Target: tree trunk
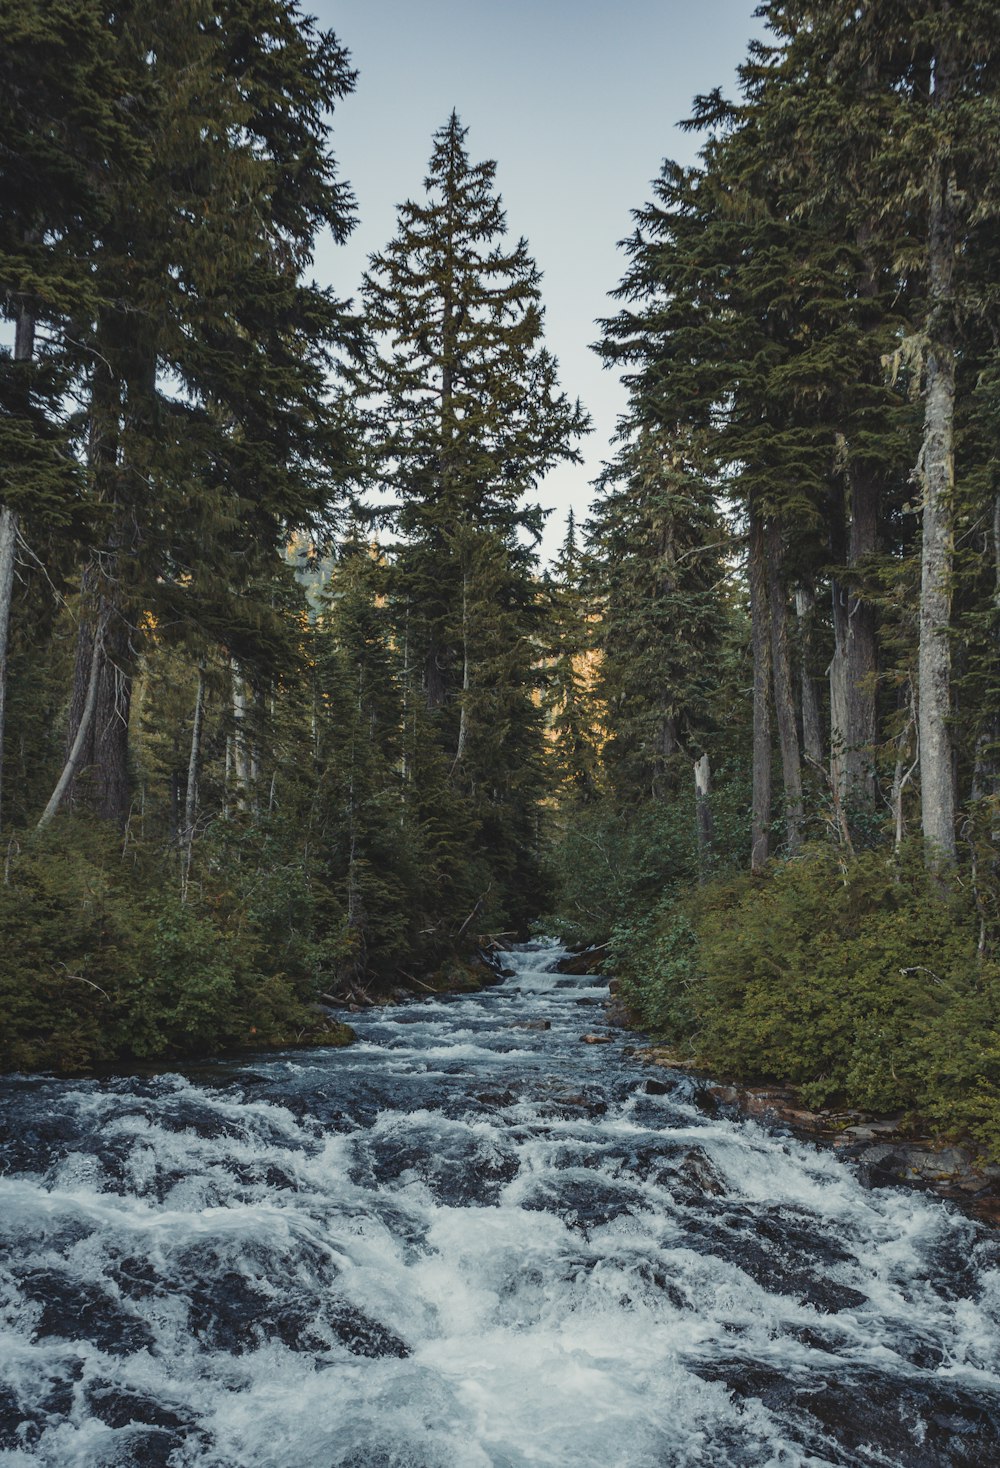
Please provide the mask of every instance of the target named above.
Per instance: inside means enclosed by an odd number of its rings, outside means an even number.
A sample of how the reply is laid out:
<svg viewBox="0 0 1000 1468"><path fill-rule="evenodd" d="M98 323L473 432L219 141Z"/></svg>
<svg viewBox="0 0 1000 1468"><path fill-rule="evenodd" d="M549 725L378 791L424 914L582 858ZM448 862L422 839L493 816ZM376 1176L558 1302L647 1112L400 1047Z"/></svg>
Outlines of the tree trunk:
<svg viewBox="0 0 1000 1468"><path fill-rule="evenodd" d="M436 639L432 638L425 662L425 682L427 706L429 711L440 708L445 700L445 684L441 661L442 651Z"/></svg>
<svg viewBox="0 0 1000 1468"><path fill-rule="evenodd" d="M199 666L195 706L193 719L185 798L182 879L182 895L186 896L192 858L197 804L197 797L205 698L205 670Z"/></svg>
<svg viewBox="0 0 1000 1468"><path fill-rule="evenodd" d="M17 540L19 525L17 513L10 506L4 505L0 509L0 825L2 825L2 803L6 724L7 691L9 676L9 639ZM15 330L14 363L28 363L34 358L35 318L33 307L22 300ZM25 399L29 393L25 384Z"/></svg>
<svg viewBox="0 0 1000 1468"><path fill-rule="evenodd" d="M231 690L233 727L232 742L232 791L235 808L243 811L249 808L252 786L252 763L249 734L247 726L247 707L246 686L238 664L234 658L231 662Z"/></svg>
<svg viewBox="0 0 1000 1468"><path fill-rule="evenodd" d="M703 753L693 764L695 791L697 831L700 879L704 880L711 863L714 835L714 828L711 807L711 773L708 753Z"/></svg>
<svg viewBox="0 0 1000 1468"><path fill-rule="evenodd" d="M894 835L894 850L899 853L905 833L904 792L917 766L918 760L916 756L907 764L910 752L910 737L915 725L913 706L913 689L909 686L900 694L901 704L907 708L908 716L896 739L896 757L892 784L891 801Z"/></svg>
<svg viewBox="0 0 1000 1468"><path fill-rule="evenodd" d="M798 623L798 638L803 738L803 748L806 759L816 769L822 769L824 756L822 729L816 687L811 671L811 621L815 603L812 589L801 586L795 592L796 615Z"/></svg>
<svg viewBox="0 0 1000 1468"><path fill-rule="evenodd" d="M948 150L934 157L929 176L928 264L929 294L923 443L917 469L923 505L918 671L918 703L922 825L928 867L950 866L956 859L954 767L949 722L951 704L950 629L953 529L955 369L953 281L956 238L953 197L955 182ZM938 115L949 108L954 84L954 64L949 44L936 59L933 106Z"/></svg>
<svg viewBox="0 0 1000 1468"><path fill-rule="evenodd" d="M783 550L780 528L776 520L770 519L765 532L774 700L781 756L787 840L790 853L794 855L801 848L803 813L801 763L798 739L789 647L786 593L782 574Z"/></svg>
<svg viewBox="0 0 1000 1468"><path fill-rule="evenodd" d="M85 697L76 729L76 734L57 784L37 824L37 829L41 830L50 823L70 788L77 770L80 766L92 730L98 698L98 689L103 658L103 630L99 623L92 645L89 670Z"/></svg>
<svg viewBox="0 0 1000 1468"><path fill-rule="evenodd" d="M97 816L124 828L130 809L130 788L128 768L128 736L132 687L128 629L117 609L107 602L115 591L92 566L84 572L82 606L89 606L89 613L82 615L78 630L76 659L67 736L67 751L75 747L89 693L94 647L99 645L99 666L95 708L75 766L69 794L73 795L79 774L90 767L93 771L92 799ZM99 624L104 629L98 645L94 630Z"/></svg>
<svg viewBox="0 0 1000 1468"><path fill-rule="evenodd" d="M834 651L830 667L831 713L831 782L839 805L845 810L873 803L875 795L874 752L877 739L877 638L874 606L860 596L849 575L845 582L835 579L831 584ZM869 472L857 470L845 473L834 489L832 556L852 574L877 548L878 486ZM845 504L845 488L850 502Z"/></svg>
<svg viewBox="0 0 1000 1468"><path fill-rule="evenodd" d="M852 587L847 596L847 685L848 743L846 766L848 790L853 801L871 805L875 798L874 753L877 740L877 674L878 662L875 608ZM854 572L876 549L877 535L878 487L870 472L854 469L850 476L851 501L848 537L848 565Z"/></svg>
<svg viewBox="0 0 1000 1468"><path fill-rule="evenodd" d="M771 800L770 657L770 636L763 526L752 506L749 513L748 566L753 666L753 720L751 870L757 874L763 869L769 856Z"/></svg>

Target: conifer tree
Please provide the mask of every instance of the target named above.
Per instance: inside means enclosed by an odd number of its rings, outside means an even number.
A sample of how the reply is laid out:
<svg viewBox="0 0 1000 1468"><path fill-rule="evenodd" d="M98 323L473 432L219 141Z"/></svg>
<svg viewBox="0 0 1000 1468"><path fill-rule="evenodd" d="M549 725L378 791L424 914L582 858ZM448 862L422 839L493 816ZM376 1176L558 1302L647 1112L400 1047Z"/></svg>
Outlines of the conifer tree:
<svg viewBox="0 0 1000 1468"><path fill-rule="evenodd" d="M0 313L15 324L13 353L0 353L0 735L0 783L2 779L14 569L21 541L36 559L53 535L66 542L82 529L80 468L73 451L65 400L83 370L74 328L97 308L92 262L95 240L106 219L100 179L109 169L127 173L139 164L145 146L130 121L129 80L120 67L109 28L107 6L99 0L5 0L0 6L0 136Z"/></svg>
<svg viewBox="0 0 1000 1468"><path fill-rule="evenodd" d="M207 611L226 587L219 565L242 550L267 555L286 524L310 518L327 502L337 478L322 466L344 458L325 388L331 348L349 334L343 311L331 295L300 279L318 229L327 224L339 239L351 225L350 200L326 151L326 112L354 83L345 54L332 35L316 31L291 0L231 0L224 6L162 7L145 3L109 18L118 55L147 101L141 122L151 161L139 177L112 175L107 182L106 218L93 270L103 300L92 326L88 449L90 492L108 529L83 574L80 630L64 772L46 812L47 819L83 768L92 767L97 810L121 824L129 807L128 730L131 683L147 617L164 609L175 626L181 606L204 627Z"/></svg>
<svg viewBox="0 0 1000 1468"><path fill-rule="evenodd" d="M573 508L568 513L565 539L546 576L548 662L542 708L546 713L556 792L562 800L586 802L595 798L598 788L598 755L601 718L594 686L595 668L594 622L591 613L592 603L585 588L586 558L578 538Z"/></svg>
<svg viewBox="0 0 1000 1468"><path fill-rule="evenodd" d="M592 563L589 579L600 615L596 641L601 653L598 683L608 729L604 758L619 799L627 803L676 794L691 765L710 746L727 614L724 556L730 540L708 484L698 472L680 438L644 429L629 437L600 480L588 532Z"/></svg>
<svg viewBox="0 0 1000 1468"><path fill-rule="evenodd" d="M393 599L407 662L407 697L423 699L439 749L449 760L452 780L494 861L497 879L491 899L499 908L527 883L518 865L534 850L534 805L540 790L540 716L533 697L539 606L532 572L542 513L532 499L541 476L557 462L576 458L574 440L587 426L586 415L558 387L555 361L543 346L539 274L523 239L508 244L502 202L494 190L495 162L470 163L465 131L454 112L435 136L423 200L401 205L396 238L373 260L362 291L375 346L356 379L358 394L368 401L372 477L393 496L382 512L399 536L393 558Z"/></svg>

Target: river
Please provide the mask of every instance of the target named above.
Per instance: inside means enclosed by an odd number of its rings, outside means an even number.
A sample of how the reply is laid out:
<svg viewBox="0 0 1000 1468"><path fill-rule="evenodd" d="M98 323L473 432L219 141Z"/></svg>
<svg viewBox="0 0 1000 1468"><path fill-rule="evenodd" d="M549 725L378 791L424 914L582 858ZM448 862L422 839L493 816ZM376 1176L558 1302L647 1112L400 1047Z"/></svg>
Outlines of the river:
<svg viewBox="0 0 1000 1468"><path fill-rule="evenodd" d="M603 1022L601 980L551 973L558 949L540 942L515 952L516 976L476 996L430 999L354 1017L360 1042L348 1049L289 1052L176 1073L81 1081L0 1077L0 1464L93 1468L634 1468L941 1468L1000 1465L1000 1249L996 1235L938 1199L898 1189L868 1190L833 1153L713 1112L696 1080L642 1067L621 1033L608 1045L580 1043Z"/></svg>

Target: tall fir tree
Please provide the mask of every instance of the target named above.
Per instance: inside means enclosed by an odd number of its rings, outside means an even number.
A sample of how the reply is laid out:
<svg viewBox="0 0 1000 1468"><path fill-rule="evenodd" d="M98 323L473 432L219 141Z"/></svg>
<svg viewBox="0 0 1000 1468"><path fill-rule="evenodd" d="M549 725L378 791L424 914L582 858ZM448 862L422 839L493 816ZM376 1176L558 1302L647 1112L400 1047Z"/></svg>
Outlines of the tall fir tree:
<svg viewBox="0 0 1000 1468"><path fill-rule="evenodd" d="M118 56L146 103L138 123L150 160L138 175L111 174L106 184L106 218L92 263L101 301L90 328L87 439L89 491L105 529L83 572L79 634L65 766L42 819L46 821L87 770L97 812L122 825L131 806L128 736L132 682L150 617L176 626L183 616L205 628L228 580L221 565L234 554L272 555L284 527L318 513L330 497L343 451L328 401L326 374L333 350L350 330L335 298L302 278L317 231L326 224L341 239L351 223L351 201L326 150L329 127L324 114L354 83L345 53L332 35L317 31L290 0L270 0L265 7L232 0L226 6L163 7L143 3L108 17Z"/></svg>
<svg viewBox="0 0 1000 1468"><path fill-rule="evenodd" d="M523 914L524 894L530 887L540 775L540 719L535 694L539 601L533 576L542 512L533 498L542 475L558 461L576 459L575 438L589 426L585 413L559 390L555 361L543 346L539 274L523 239L509 245L502 202L494 190L495 162L470 163L465 130L454 112L435 136L423 200L400 206L398 234L372 261L362 291L375 346L357 380L358 394L368 402L372 478L392 495L382 512L399 537L393 553L393 599L406 656L407 697L423 699L438 747L451 764L450 783L471 817L476 840L491 854L492 869L480 893L465 892L477 910Z"/></svg>

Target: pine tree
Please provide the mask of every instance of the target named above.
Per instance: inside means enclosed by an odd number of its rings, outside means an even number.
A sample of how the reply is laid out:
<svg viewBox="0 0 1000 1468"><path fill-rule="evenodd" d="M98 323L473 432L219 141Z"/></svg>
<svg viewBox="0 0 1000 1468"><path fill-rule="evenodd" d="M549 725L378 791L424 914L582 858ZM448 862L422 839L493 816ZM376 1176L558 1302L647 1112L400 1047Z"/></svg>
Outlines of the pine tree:
<svg viewBox="0 0 1000 1468"><path fill-rule="evenodd" d="M0 156L0 311L15 326L13 354L0 353L0 701L0 778L2 782L14 570L21 542L31 547L21 558L34 565L52 537L64 546L83 530L81 474L72 447L66 401L82 370L75 329L98 305L90 262L97 233L106 220L99 178L107 168L127 173L142 160L143 144L130 120L128 77L121 70L109 30L107 6L96 0L5 0L0 7L0 133L5 141Z"/></svg>
<svg viewBox="0 0 1000 1468"><path fill-rule="evenodd" d="M600 616L596 639L600 655L598 684L608 726L604 758L619 799L626 804L676 794L691 765L710 745L727 617L724 558L730 540L708 485L679 439L645 429L629 437L601 479L587 534L592 557L591 588Z"/></svg>
<svg viewBox="0 0 1000 1468"><path fill-rule="evenodd" d="M544 580L547 602L547 660L545 688L542 704L546 719L555 793L560 802L588 802L597 795L600 730L600 716L595 689L595 625L585 587L586 558L578 539L574 510L569 509L565 539Z"/></svg>
<svg viewBox="0 0 1000 1468"><path fill-rule="evenodd" d="M141 122L151 161L139 177L112 175L107 182L107 217L93 265L102 300L92 328L88 444L90 495L108 528L83 573L80 631L64 772L44 817L48 818L82 770L91 767L97 811L121 824L129 809L128 732L131 684L148 617L205 626L222 598L222 620L231 618L233 594L246 595L221 569L229 557L272 555L284 527L319 512L335 489L344 455L343 437L328 403L326 376L333 348L350 334L344 311L330 294L300 279L317 231L328 224L339 239L351 225L350 200L325 149L329 129L324 114L354 83L345 54L334 39L300 17L292 0L233 0L225 6L161 7L144 3L110 21L119 56L149 100Z"/></svg>
<svg viewBox="0 0 1000 1468"><path fill-rule="evenodd" d="M534 698L536 646L540 612L532 568L542 512L530 499L544 473L558 461L577 457L572 441L587 427L586 416L558 388L555 361L543 347L539 276L523 239L509 246L502 202L494 191L495 162L469 163L464 130L455 113L435 136L424 200L400 206L398 235L372 261L362 292L375 347L356 379L359 394L368 401L372 476L393 498L381 511L399 537L393 556L393 600L407 663L407 698L422 698L440 749L451 763L451 781L474 821L475 837L492 855L494 874L472 898L477 912L525 899L534 847L535 804L540 791L540 714Z"/></svg>

